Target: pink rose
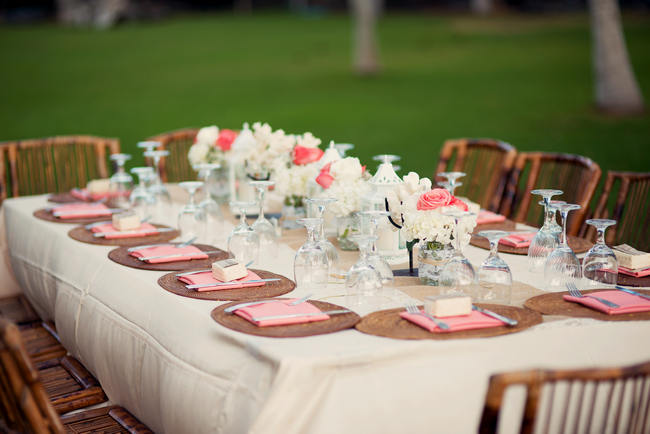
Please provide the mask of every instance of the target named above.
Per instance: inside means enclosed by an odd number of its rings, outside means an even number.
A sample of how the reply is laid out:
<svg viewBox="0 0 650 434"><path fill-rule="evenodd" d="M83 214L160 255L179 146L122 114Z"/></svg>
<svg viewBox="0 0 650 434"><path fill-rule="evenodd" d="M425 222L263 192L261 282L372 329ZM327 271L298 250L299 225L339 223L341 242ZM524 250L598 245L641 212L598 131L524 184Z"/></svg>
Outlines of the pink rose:
<svg viewBox="0 0 650 434"><path fill-rule="evenodd" d="M238 134L238 133L232 130L228 129L221 129L216 144L222 151L228 151L231 149L232 145Z"/></svg>
<svg viewBox="0 0 650 434"><path fill-rule="evenodd" d="M461 200L457 198L452 196L452 199L450 203L449 202L449 206L454 206L466 212L468 211L468 206Z"/></svg>
<svg viewBox="0 0 650 434"><path fill-rule="evenodd" d="M293 163L297 165L304 165L318 161L322 157L325 152L318 148L313 148L296 145L293 152Z"/></svg>
<svg viewBox="0 0 650 434"><path fill-rule="evenodd" d="M331 163L327 163L321 170L318 176L317 175L316 181L319 185L325 189L329 188L334 180L334 176L330 175L330 171Z"/></svg>
<svg viewBox="0 0 650 434"><path fill-rule="evenodd" d="M417 204L417 210L432 210L441 207L448 206L454 198L446 189L440 188L436 188L422 194L419 198Z"/></svg>

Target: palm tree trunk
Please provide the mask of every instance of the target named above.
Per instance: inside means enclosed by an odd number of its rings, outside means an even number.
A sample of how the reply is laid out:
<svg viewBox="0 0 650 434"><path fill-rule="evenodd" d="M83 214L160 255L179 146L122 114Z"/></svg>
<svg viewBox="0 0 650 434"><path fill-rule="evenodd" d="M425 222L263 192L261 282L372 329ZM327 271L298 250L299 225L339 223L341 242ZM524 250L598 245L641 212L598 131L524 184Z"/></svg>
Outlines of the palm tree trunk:
<svg viewBox="0 0 650 434"><path fill-rule="evenodd" d="M379 72L378 50L376 32L376 24L381 8L381 0L351 0L351 4L355 21L355 67L358 73L362 75L371 75Z"/></svg>
<svg viewBox="0 0 650 434"><path fill-rule="evenodd" d="M616 0L590 0L591 25L592 33L592 51L595 80L595 95L597 107L604 111L620 114L637 113L643 111L644 105L642 94L630 63L623 33L619 7Z"/></svg>

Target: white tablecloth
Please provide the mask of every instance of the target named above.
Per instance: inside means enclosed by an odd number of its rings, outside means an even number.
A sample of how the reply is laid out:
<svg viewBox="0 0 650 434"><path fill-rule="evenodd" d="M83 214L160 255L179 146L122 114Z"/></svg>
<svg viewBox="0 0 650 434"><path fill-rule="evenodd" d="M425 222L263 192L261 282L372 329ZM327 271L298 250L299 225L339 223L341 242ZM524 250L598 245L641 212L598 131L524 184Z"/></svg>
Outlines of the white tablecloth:
<svg viewBox="0 0 650 434"><path fill-rule="evenodd" d="M365 335L354 330L307 338L277 339L250 336L225 329L208 316L218 302L189 299L166 292L157 285L157 279L165 273L124 268L106 258L112 247L82 244L66 236L73 226L34 219L31 212L46 205L45 196L8 199L3 205L8 248L17 280L42 317L54 319L64 345L98 378L111 401L124 406L157 432L182 433L193 432L253 433L426 432L464 433L476 432L489 376L496 372L537 367L556 368L587 367L630 364L650 359L650 322L604 322L586 319L569 319L547 322L520 333L495 338L439 341L401 341ZM292 277L293 249L283 244L276 255L267 255L260 267ZM539 287L541 278L525 271L525 257L506 256L516 279ZM382 304L368 308L399 306L410 298L396 289L387 289ZM343 304L344 285L331 285L316 297ZM466 254L477 266L487 252L470 246ZM293 295L303 295L300 288Z"/></svg>

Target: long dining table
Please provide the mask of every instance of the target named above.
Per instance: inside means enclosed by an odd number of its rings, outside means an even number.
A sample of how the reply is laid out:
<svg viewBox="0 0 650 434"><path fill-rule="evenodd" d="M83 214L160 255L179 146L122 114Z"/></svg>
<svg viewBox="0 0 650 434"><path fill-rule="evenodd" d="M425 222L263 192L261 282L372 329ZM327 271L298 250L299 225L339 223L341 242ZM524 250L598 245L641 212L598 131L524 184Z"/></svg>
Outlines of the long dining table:
<svg viewBox="0 0 650 434"><path fill-rule="evenodd" d="M63 345L97 377L111 402L124 406L155 432L180 433L263 433L424 432L469 433L477 430L490 375L500 372L532 368L578 368L625 365L650 360L650 321L601 321L587 318L545 317L542 323L517 333L487 338L436 340L399 340L364 334L354 329L304 338L273 338L253 336L228 329L213 321L209 312L222 303L181 297L161 289L156 280L166 272L132 269L108 260L107 253L115 247L84 244L67 236L73 225L49 222L33 217L33 211L48 206L47 195L5 199L0 214L0 230L6 233L3 249L9 257L17 282L42 318L54 320ZM435 293L436 287L422 286L415 277L399 277L368 304L352 307L359 315L420 301L424 295ZM255 267L293 278L293 254L304 238L303 231L286 231L273 253L264 251ZM520 287L513 292L513 304L520 306L527 297L543 293L543 276L528 271L525 256L503 255ZM333 282L312 298L346 306L346 285ZM464 252L476 267L487 255L487 251L469 245ZM341 261L348 266L356 260L356 252L341 252ZM502 420L505 430L519 423L515 416ZM287 296L304 296L312 290L299 287ZM170 211L168 224L173 224L176 211ZM222 226L225 235L232 225L229 221Z"/></svg>

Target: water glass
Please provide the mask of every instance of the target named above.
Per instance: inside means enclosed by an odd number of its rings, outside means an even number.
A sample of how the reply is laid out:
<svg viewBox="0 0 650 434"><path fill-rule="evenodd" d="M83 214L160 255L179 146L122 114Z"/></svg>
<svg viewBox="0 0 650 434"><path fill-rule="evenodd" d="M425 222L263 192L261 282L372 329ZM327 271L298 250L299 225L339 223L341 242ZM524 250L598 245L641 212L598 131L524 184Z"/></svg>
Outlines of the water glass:
<svg viewBox="0 0 650 434"><path fill-rule="evenodd" d="M616 224L616 220L606 219L587 219L586 223L595 227L597 231L597 242L588 252L584 258L582 268L584 277L588 282L590 286L597 287L602 286L602 284L613 285L617 285L618 265L618 261L612 249L605 244L605 232L608 227Z"/></svg>

